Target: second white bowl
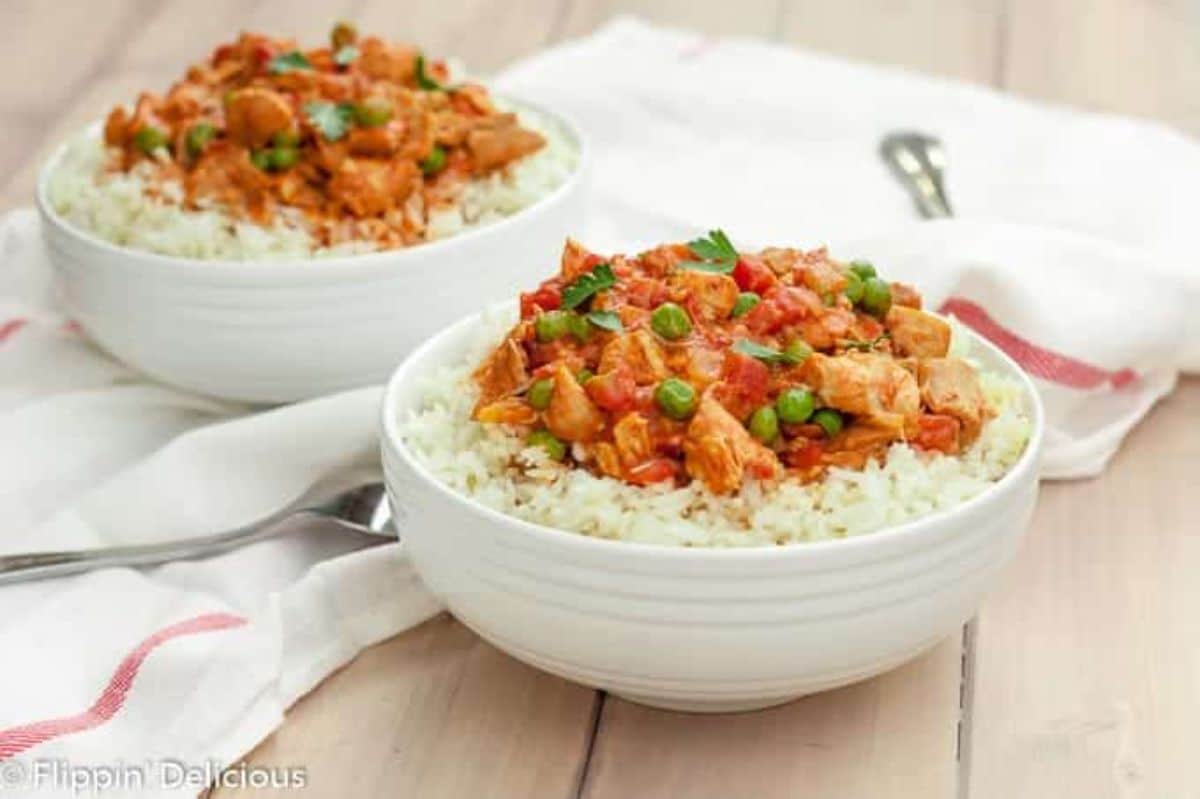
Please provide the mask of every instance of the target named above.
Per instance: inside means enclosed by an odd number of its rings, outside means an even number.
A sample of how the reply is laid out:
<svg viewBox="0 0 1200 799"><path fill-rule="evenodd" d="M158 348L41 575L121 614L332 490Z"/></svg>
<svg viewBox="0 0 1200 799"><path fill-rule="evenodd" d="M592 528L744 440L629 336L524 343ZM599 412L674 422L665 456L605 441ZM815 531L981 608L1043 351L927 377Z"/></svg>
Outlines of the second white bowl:
<svg viewBox="0 0 1200 799"><path fill-rule="evenodd" d="M571 231L579 227L589 156L585 140L574 126L546 110L533 107L572 140L578 151L577 167L565 183L533 205L503 220L412 248L354 256L285 262L228 262L170 257L116 246L67 223L54 210L46 195L49 176L65 152L61 149L45 164L36 190L44 237L65 307L106 351L164 383L212 396L250 402L288 402L385 381L397 361L446 323L537 283Z"/></svg>

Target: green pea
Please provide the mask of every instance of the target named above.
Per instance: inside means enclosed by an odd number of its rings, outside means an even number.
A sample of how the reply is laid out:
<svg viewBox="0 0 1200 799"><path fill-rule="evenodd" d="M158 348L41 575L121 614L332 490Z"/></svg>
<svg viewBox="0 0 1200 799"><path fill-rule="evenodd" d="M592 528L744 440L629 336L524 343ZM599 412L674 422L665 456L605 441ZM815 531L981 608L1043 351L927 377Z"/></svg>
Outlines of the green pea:
<svg viewBox="0 0 1200 799"><path fill-rule="evenodd" d="M587 368L582 368L576 375L576 379L579 384L582 385L595 376L595 373L591 370Z"/></svg>
<svg viewBox="0 0 1200 799"><path fill-rule="evenodd" d="M537 410L544 410L549 406L554 386L554 382L552 378L543 378L535 381L528 390L526 398L530 405Z"/></svg>
<svg viewBox="0 0 1200 799"><path fill-rule="evenodd" d="M273 170L284 170L292 167L299 161L299 151L292 147L275 147L266 151L269 168Z"/></svg>
<svg viewBox="0 0 1200 799"><path fill-rule="evenodd" d="M543 448L553 460L562 460L566 454L566 445L560 440L547 430L535 430L528 435L526 443L530 446L534 446Z"/></svg>
<svg viewBox="0 0 1200 799"><path fill-rule="evenodd" d="M651 326L654 332L665 339L674 340L682 338L691 332L692 325L687 313L683 308L674 303L666 302L656 308L651 317Z"/></svg>
<svg viewBox="0 0 1200 799"><path fill-rule="evenodd" d="M544 312L535 321L535 333L539 341L545 343L557 340L570 332L569 321L572 315L568 312L559 310Z"/></svg>
<svg viewBox="0 0 1200 799"><path fill-rule="evenodd" d="M134 142L138 149L147 155L151 154L156 150L166 146L167 142L167 134L159 128L151 125L146 125L139 129L134 136Z"/></svg>
<svg viewBox="0 0 1200 799"><path fill-rule="evenodd" d="M584 316L574 313L568 313L567 318L567 326L568 332L581 342L587 341L590 337L592 333L592 329L588 321Z"/></svg>
<svg viewBox="0 0 1200 799"><path fill-rule="evenodd" d="M760 296L753 292L742 292L738 296L731 314L732 318L737 318L745 314L758 305L761 300Z"/></svg>
<svg viewBox="0 0 1200 799"><path fill-rule="evenodd" d="M445 149L439 146L434 146L429 155L420 162L420 166L425 175L430 175L435 174L443 169L446 163L446 153Z"/></svg>
<svg viewBox="0 0 1200 799"><path fill-rule="evenodd" d="M869 278L877 276L876 269L870 261L862 260L855 260L850 262L849 266L851 271L858 275L864 281Z"/></svg>
<svg viewBox="0 0 1200 799"><path fill-rule="evenodd" d="M812 417L812 422L820 426L828 437L834 437L844 428L844 421L842 416L838 411L828 408L824 408L815 412Z"/></svg>
<svg viewBox="0 0 1200 799"><path fill-rule="evenodd" d="M775 440L779 433L779 421L775 409L770 406L761 406L752 414L749 424L749 431L755 438L768 445Z"/></svg>
<svg viewBox="0 0 1200 799"><path fill-rule="evenodd" d="M209 143L216 136L216 128L209 122L200 122L190 127L185 136L185 147L189 157L196 158L204 151Z"/></svg>
<svg viewBox="0 0 1200 799"><path fill-rule="evenodd" d="M844 289L844 293L851 303L856 305L862 300L864 291L864 280L855 272L849 271L845 273L846 285Z"/></svg>
<svg viewBox="0 0 1200 799"><path fill-rule="evenodd" d="M277 147L296 148L300 142L300 136L297 131L289 129L283 129L272 135L271 140L272 144Z"/></svg>
<svg viewBox="0 0 1200 799"><path fill-rule="evenodd" d="M669 378L658 385L655 391L655 401L664 414L670 418L677 420L687 419L694 411L697 403L697 395L692 386L683 380L676 378Z"/></svg>
<svg viewBox="0 0 1200 799"><path fill-rule="evenodd" d="M261 150L251 153L250 158L252 164L260 170L267 171L270 167L270 151L266 150Z"/></svg>
<svg viewBox="0 0 1200 799"><path fill-rule="evenodd" d="M800 364L806 361L813 353L812 347L803 339L797 338L790 342L783 350L783 356L786 361L791 364Z"/></svg>
<svg viewBox="0 0 1200 799"><path fill-rule="evenodd" d="M386 124L392 117L392 108L389 102L381 98L369 98L353 107L354 116L357 123L364 127L376 127Z"/></svg>
<svg viewBox="0 0 1200 799"><path fill-rule="evenodd" d="M884 317L890 309L892 302L890 284L876 277L870 277L864 281L863 297L861 303L864 310L873 315L880 318Z"/></svg>
<svg viewBox="0 0 1200 799"><path fill-rule="evenodd" d="M776 411L780 420L786 423L797 424L807 421L813 413L815 408L815 398L812 392L806 389L798 388L790 388L783 391L776 399Z"/></svg>

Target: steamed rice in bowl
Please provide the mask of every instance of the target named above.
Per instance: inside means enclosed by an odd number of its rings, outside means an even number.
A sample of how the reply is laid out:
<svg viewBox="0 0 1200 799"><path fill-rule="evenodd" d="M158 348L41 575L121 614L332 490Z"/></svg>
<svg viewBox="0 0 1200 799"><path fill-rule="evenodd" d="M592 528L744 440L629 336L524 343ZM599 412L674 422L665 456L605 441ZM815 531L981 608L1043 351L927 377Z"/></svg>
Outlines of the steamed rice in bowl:
<svg viewBox="0 0 1200 799"><path fill-rule="evenodd" d="M1008 472L1024 452L1033 431L1020 380L986 369L972 358L971 334L953 324L947 356L972 363L989 412L977 437L954 455L923 449L904 439L874 450L859 468L823 467L817 480L787 470L780 479L760 480L748 475L736 491L714 491L702 480L686 476L642 486L584 467L588 460L576 461L580 445L571 443L564 462L508 425L478 421L480 387L473 375L513 326L515 313L493 311L485 314L476 341L460 362L443 367L426 376L419 405L399 419L399 432L413 457L452 490L503 513L549 527L612 540L684 547L734 547L779 545L859 536L953 507L985 491Z"/></svg>
<svg viewBox="0 0 1200 799"><path fill-rule="evenodd" d="M439 240L503 219L535 204L566 183L579 166L578 142L554 119L533 107L490 96L482 86L462 82L445 62L425 64L418 51L372 38L300 52L290 41L245 34L237 42L217 48L209 62L197 64L166 98L165 115L182 105L191 116L184 122L143 123L144 109L165 102L143 94L122 133L111 134L112 122L86 130L71 139L44 183L49 206L65 221L116 245L170 256L215 260L275 260L354 255ZM270 142L244 142L241 160L263 158L256 169L240 163L244 175L275 183L264 190L278 193L266 210L215 192L196 192L195 167L236 142L229 123L231 96L261 89L289 99L292 117ZM431 135L413 145L400 118L412 97L422 109L435 94L442 104L477 102L480 126L493 120L516 120L502 131L542 140L534 150L526 147L484 169L469 163L472 153L465 142L450 143L459 133ZM363 207L352 197L321 196L312 186L335 181L337 167L326 156L358 135L394 130L395 151L336 154L371 167L402 164L402 152L416 147L423 176L403 176L418 187L386 199L386 207ZM368 92L363 102L378 100L381 91L395 101L391 119L369 125L354 116L354 102L325 102L330 92ZM313 106L345 110L348 132L314 126ZM238 48L267 48L271 54L250 74L234 72ZM292 95L275 84L309 76L346 82L329 90L303 86ZM376 62L405 64L415 56L423 61L418 77L389 78ZM189 96L170 106L173 96L193 89L204 84L212 96L197 107ZM205 149L195 151L187 137L200 126L209 128ZM308 65L278 74L273 71L281 59L302 59ZM276 166L266 160L277 149L298 163ZM331 68L328 61L350 48L355 59ZM147 128L163 133L158 147L151 137L136 138ZM291 179L298 188L279 193L277 185ZM265 191L256 185L243 192L253 197ZM413 81L427 80L438 87L426 90ZM286 145L273 144L281 135L289 138ZM435 108L430 119L449 113Z"/></svg>

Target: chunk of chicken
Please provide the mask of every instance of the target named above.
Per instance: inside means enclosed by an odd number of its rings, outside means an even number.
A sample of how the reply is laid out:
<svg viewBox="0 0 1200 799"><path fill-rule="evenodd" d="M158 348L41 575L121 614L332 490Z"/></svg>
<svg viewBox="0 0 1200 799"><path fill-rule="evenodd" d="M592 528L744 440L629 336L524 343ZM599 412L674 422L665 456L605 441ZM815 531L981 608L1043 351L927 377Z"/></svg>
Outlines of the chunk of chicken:
<svg viewBox="0 0 1200 799"><path fill-rule="evenodd" d="M925 358L918 363L918 375L921 397L925 403L933 412L948 415L958 419L962 427L962 445L968 445L980 435L984 421L989 417L989 410L975 370L966 362L956 358Z"/></svg>
<svg viewBox="0 0 1200 799"><path fill-rule="evenodd" d="M368 37L361 40L358 44L360 52L357 65L369 77L389 80L401 83L407 83L414 80L415 74L417 51L412 47L389 44L375 37Z"/></svg>
<svg viewBox="0 0 1200 799"><path fill-rule="evenodd" d="M678 273L677 286L685 293L683 301L693 318L702 321L714 321L728 318L737 301L739 291L737 283L728 275L708 273L696 270L682 270Z"/></svg>
<svg viewBox="0 0 1200 799"><path fill-rule="evenodd" d="M545 425L557 438L573 442L587 442L598 436L605 426L605 416L590 399L565 362L560 361L555 367L553 375L554 385L549 405L544 414Z"/></svg>
<svg viewBox="0 0 1200 799"><path fill-rule="evenodd" d="M545 143L544 137L533 131L521 128L515 114L502 114L489 118L488 125L479 127L468 133L466 141L468 149L473 157L477 169L486 172L494 170L541 148Z"/></svg>
<svg viewBox="0 0 1200 799"><path fill-rule="evenodd" d="M649 421L639 413L627 413L613 427L613 436L616 448L622 462L628 469L650 459L654 453Z"/></svg>
<svg viewBox="0 0 1200 799"><path fill-rule="evenodd" d="M492 352L485 362L473 373L473 378L480 391L479 407L517 392L529 382L528 363L525 351L515 339L510 337Z"/></svg>
<svg viewBox="0 0 1200 799"><path fill-rule="evenodd" d="M817 353L810 357L804 366L804 375L826 405L862 417L880 427L901 435L914 430L920 407L920 394L917 382L911 374L891 358L871 353L855 353L834 357L827 356Z"/></svg>
<svg viewBox="0 0 1200 799"><path fill-rule="evenodd" d="M848 426L828 444L824 461L830 465L860 469L872 458L882 457L891 443L898 439L896 430L877 426L871 423L855 422Z"/></svg>
<svg viewBox="0 0 1200 799"><path fill-rule="evenodd" d="M515 397L507 397L478 407L474 414L474 420L485 423L493 423L515 425L533 425L538 419L537 411L526 403Z"/></svg>
<svg viewBox="0 0 1200 799"><path fill-rule="evenodd" d="M615 337L604 348L601 353L598 372L602 373L614 371L623 364L629 371L638 385L651 385L670 377L671 373L667 366L661 347L651 334L642 329Z"/></svg>
<svg viewBox="0 0 1200 799"><path fill-rule="evenodd" d="M560 271L564 279L568 282L573 281L581 275L591 270L596 259L590 251L576 240L568 237L564 246L560 262Z"/></svg>
<svg viewBox="0 0 1200 799"><path fill-rule="evenodd" d="M412 193L420 179L420 171L413 162L400 160L380 161L373 159L344 158L328 183L328 191L332 200L351 214L360 217L377 216L397 207Z"/></svg>
<svg viewBox="0 0 1200 799"><path fill-rule="evenodd" d="M738 490L746 473L761 479L769 479L777 476L781 467L773 452L752 437L737 419L731 415L709 391L704 394L686 432L682 445L686 470L690 476L701 481L713 492L720 495Z"/></svg>
<svg viewBox="0 0 1200 799"><path fill-rule="evenodd" d="M253 86L234 91L227 101L225 109L227 131L231 139L253 149L257 149L267 144L276 133L293 130L295 126L294 111L285 97L270 89Z"/></svg>
<svg viewBox="0 0 1200 799"><path fill-rule="evenodd" d="M951 328L947 322L931 314L905 306L893 305L886 318L886 325L892 340L901 355L923 358L930 357L943 357L948 353L951 337Z"/></svg>

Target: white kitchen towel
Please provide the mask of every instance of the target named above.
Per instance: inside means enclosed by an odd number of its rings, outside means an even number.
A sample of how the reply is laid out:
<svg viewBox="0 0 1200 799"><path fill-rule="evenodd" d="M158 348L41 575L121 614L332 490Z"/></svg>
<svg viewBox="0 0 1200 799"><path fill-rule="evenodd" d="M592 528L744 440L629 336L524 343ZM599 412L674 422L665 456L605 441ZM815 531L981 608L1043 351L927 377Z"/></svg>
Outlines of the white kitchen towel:
<svg viewBox="0 0 1200 799"><path fill-rule="evenodd" d="M1200 237L1184 215L1200 205L1200 147L1156 125L1036 106L980 89L741 40L710 40L621 20L587 39L533 57L502 76L497 87L568 112L587 129L595 154L593 207L578 236L596 249L636 247L721 226L742 246L830 243L838 255L871 257L885 275L917 283L929 299L1002 345L1038 377L1051 420L1044 475L1066 477L1097 473L1133 424L1172 386L1178 366L1200 366L1200 336L1186 334L1184 309L1198 299L1195 259ZM116 570L0 589L0 786L14 795L69 795L73 767L171 761L204 772L234 759L275 728L287 706L363 647L415 624L438 610L394 545L359 552L335 531L313 524L297 535L261 543L206 561L136 571ZM380 391L366 389L263 412L154 385L100 353L56 307L33 213L9 214L0 233L0 552L148 541L205 533L266 515L323 477L377 469L374 434ZM919 127L946 139L957 220L913 225L912 205L875 157L878 136L893 127ZM146 776L179 781L179 769L159 766Z"/></svg>

